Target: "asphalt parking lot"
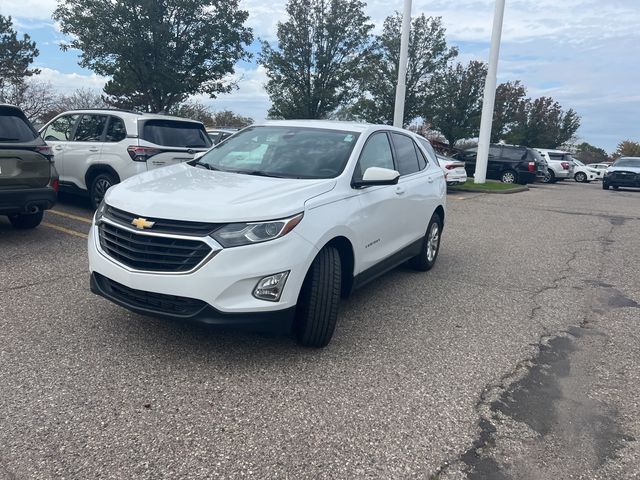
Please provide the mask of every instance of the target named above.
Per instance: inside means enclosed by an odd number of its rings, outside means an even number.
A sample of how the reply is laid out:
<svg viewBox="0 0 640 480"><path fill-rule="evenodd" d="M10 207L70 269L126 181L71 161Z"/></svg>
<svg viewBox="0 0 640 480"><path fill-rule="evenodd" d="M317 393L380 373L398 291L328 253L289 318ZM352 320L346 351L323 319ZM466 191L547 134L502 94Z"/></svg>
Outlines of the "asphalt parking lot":
<svg viewBox="0 0 640 480"><path fill-rule="evenodd" d="M85 238L92 213L85 202L66 196L45 218L45 223L32 232L16 231L0 218L0 479L309 478L470 478L475 479L638 478L640 467L640 403L636 397L640 374L640 191L602 191L600 184L568 183L538 186L514 195L449 194L445 232L437 266L425 275L400 267L343 302L334 341L324 350L302 349L289 337L212 329L137 316L89 293Z"/></svg>

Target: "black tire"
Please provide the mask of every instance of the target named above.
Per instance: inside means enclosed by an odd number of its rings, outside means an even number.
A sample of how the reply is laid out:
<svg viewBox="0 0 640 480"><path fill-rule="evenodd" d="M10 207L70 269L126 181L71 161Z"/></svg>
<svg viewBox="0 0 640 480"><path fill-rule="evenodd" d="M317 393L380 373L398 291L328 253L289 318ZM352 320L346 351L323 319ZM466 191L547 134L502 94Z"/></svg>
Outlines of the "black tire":
<svg viewBox="0 0 640 480"><path fill-rule="evenodd" d="M603 182L602 187L605 190L609 190L609 186L610 187L607 183Z"/></svg>
<svg viewBox="0 0 640 480"><path fill-rule="evenodd" d="M554 183L557 181L555 177L555 175L553 171L549 169L547 172L547 173L543 179L542 178L542 183Z"/></svg>
<svg viewBox="0 0 640 480"><path fill-rule="evenodd" d="M438 213L434 213L431 218L425 235L422 244L420 254L414 257L409 260L409 265L413 268L420 271L429 271L435 264L437 259L442 233L442 221ZM435 249L433 249L434 245L429 246L430 238L434 234L433 228L437 228L436 233L437 237Z"/></svg>
<svg viewBox="0 0 640 480"><path fill-rule="evenodd" d="M299 343L304 346L318 348L328 345L332 337L336 324L341 291L341 260L338 250L332 247L324 247L315 258L306 276L299 296L294 329L295 334Z"/></svg>
<svg viewBox="0 0 640 480"><path fill-rule="evenodd" d="M518 182L518 177L517 172L511 169L510 169L503 171L500 178L503 183L506 183L513 184Z"/></svg>
<svg viewBox="0 0 640 480"><path fill-rule="evenodd" d="M107 190L112 186L118 183L117 179L111 174L107 173L100 173L95 177L91 183L89 194L91 203L94 209L98 207L104 196Z"/></svg>
<svg viewBox="0 0 640 480"><path fill-rule="evenodd" d="M579 172L575 174L574 178L576 182L585 183L587 182L587 175L583 172Z"/></svg>
<svg viewBox="0 0 640 480"><path fill-rule="evenodd" d="M615 185L612 187L614 190L618 190L619 188L619 186Z"/></svg>
<svg viewBox="0 0 640 480"><path fill-rule="evenodd" d="M42 222L43 216L43 211L38 212L33 214L20 214L10 215L9 218L10 223L16 228L23 229L32 229L38 226Z"/></svg>

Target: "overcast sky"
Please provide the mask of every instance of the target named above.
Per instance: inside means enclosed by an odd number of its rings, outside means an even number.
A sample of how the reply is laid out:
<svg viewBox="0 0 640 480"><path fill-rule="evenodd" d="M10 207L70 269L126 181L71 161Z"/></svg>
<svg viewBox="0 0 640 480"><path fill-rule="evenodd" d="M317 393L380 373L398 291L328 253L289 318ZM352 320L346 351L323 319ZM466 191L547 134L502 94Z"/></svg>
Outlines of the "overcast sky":
<svg viewBox="0 0 640 480"><path fill-rule="evenodd" d="M640 0L507 0L498 77L499 82L519 79L526 85L530 96L551 95L566 108L573 108L582 116L582 126L578 132L579 138L611 152L622 139L640 140L640 27ZM42 76L60 90L70 91L80 87L101 88L105 80L77 66L78 52L60 52L58 45L64 38L51 19L56 0L1 0L0 13L12 16L17 29L32 36L41 52L35 63L42 71ZM494 4L494 0L413 0L413 15L443 16L449 44L459 46L459 59L465 62L471 59L487 60ZM253 62L238 65L239 90L209 101L217 109L230 109L259 121L265 118L270 103L263 88L265 72ZM249 24L254 30L255 37L270 41L274 40L277 21L283 19L285 2L266 2L262 0L241 0L242 7L249 11ZM394 10L402 10L402 0L370 0L366 9L379 32L384 18Z"/></svg>

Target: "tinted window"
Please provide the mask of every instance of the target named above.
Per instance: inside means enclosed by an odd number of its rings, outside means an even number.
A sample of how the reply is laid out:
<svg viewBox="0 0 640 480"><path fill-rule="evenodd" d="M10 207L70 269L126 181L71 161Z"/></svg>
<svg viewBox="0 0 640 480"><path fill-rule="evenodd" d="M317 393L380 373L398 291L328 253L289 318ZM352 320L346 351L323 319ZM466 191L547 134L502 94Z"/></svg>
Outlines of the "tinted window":
<svg viewBox="0 0 640 480"><path fill-rule="evenodd" d="M120 118L111 116L109 121L105 138L105 142L118 142L126 138L127 134L126 129L124 123Z"/></svg>
<svg viewBox="0 0 640 480"><path fill-rule="evenodd" d="M37 137L37 134L22 116L14 109L0 109L0 142L27 142L32 140Z"/></svg>
<svg viewBox="0 0 640 480"><path fill-rule="evenodd" d="M108 117L105 115L92 115L84 114L75 130L74 141L84 142L82 141L91 142L97 142L102 141L102 135L104 131Z"/></svg>
<svg viewBox="0 0 640 480"><path fill-rule="evenodd" d="M526 155L526 149L513 148L509 148L503 147L501 157L507 160L515 161L519 161L523 159Z"/></svg>
<svg viewBox="0 0 640 480"><path fill-rule="evenodd" d="M66 115L59 118L52 122L43 132L43 137L45 141L66 141L71 139L71 135L75 124L80 115L78 114L74 114L72 115Z"/></svg>
<svg viewBox="0 0 640 480"><path fill-rule="evenodd" d="M502 148L499 146L490 146L488 155L491 157L495 157L496 158L501 156L501 152Z"/></svg>
<svg viewBox="0 0 640 480"><path fill-rule="evenodd" d="M417 159L418 157L419 170L423 170L426 166L427 165L427 161L424 154L423 153L414 142L414 147L416 151Z"/></svg>
<svg viewBox="0 0 640 480"><path fill-rule="evenodd" d="M419 139L419 141L424 148L427 152L428 159L433 162L437 164L439 163L437 157L437 156L431 144L425 139Z"/></svg>
<svg viewBox="0 0 640 480"><path fill-rule="evenodd" d="M375 133L367 141L361 153L359 161L354 174L354 179L361 180L363 175L367 168L373 167L377 167L390 169L394 169L393 159L391 147L386 133Z"/></svg>
<svg viewBox="0 0 640 480"><path fill-rule="evenodd" d="M217 169L257 175L291 178L334 178L343 171L359 135L353 132L315 128L290 127L286 126L249 127L231 136L212 149L199 160Z"/></svg>
<svg viewBox="0 0 640 480"><path fill-rule="evenodd" d="M142 129L141 138L157 145L192 148L207 148L211 146L212 142L205 130L202 124L191 122L159 119L146 121Z"/></svg>
<svg viewBox="0 0 640 480"><path fill-rule="evenodd" d="M414 173L420 170L416 151L413 140L409 137L405 135L395 133L391 133L397 157L397 164L400 175L405 175Z"/></svg>
<svg viewBox="0 0 640 480"><path fill-rule="evenodd" d="M560 153L548 153L549 158L552 160L565 161L569 159L569 155L568 154Z"/></svg>

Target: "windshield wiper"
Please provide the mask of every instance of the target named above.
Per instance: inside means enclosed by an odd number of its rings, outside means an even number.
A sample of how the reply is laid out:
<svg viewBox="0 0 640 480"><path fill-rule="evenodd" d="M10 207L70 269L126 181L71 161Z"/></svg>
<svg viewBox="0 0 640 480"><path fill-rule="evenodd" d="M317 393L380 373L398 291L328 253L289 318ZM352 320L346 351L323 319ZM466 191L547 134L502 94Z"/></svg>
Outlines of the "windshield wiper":
<svg viewBox="0 0 640 480"><path fill-rule="evenodd" d="M259 176L275 178L290 178L288 177L272 173L268 173L260 170L247 171L249 170L234 170L233 173L245 174L248 175Z"/></svg>
<svg viewBox="0 0 640 480"><path fill-rule="evenodd" d="M222 171L222 170L207 163L197 160L193 162L191 162L192 165L196 166L201 166L209 170L216 171Z"/></svg>

